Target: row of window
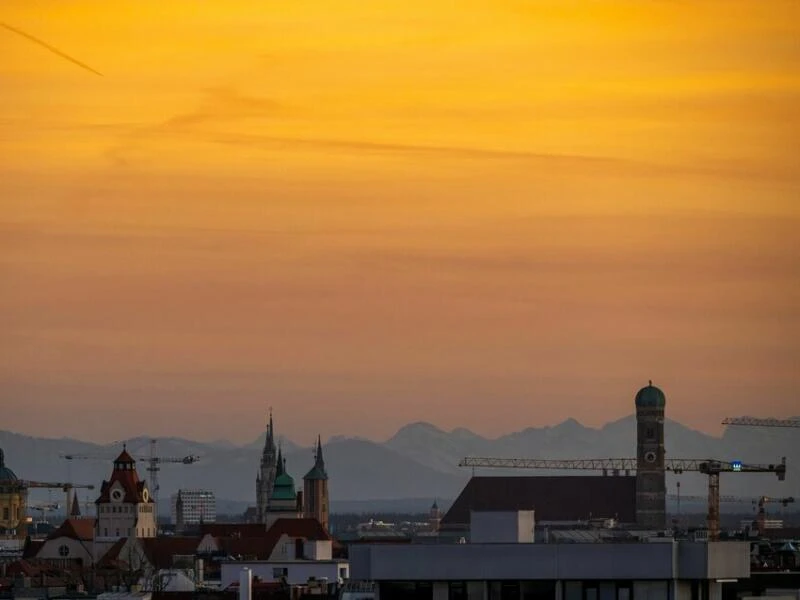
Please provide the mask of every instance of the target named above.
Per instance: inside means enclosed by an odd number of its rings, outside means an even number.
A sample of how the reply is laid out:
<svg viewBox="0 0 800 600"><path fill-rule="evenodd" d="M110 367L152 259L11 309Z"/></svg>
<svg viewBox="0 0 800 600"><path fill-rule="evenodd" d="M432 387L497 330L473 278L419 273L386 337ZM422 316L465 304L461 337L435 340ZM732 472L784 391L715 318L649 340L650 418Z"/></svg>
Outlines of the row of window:
<svg viewBox="0 0 800 600"><path fill-rule="evenodd" d="M486 581L487 597L491 600L628 600L633 597L632 592L633 584L629 581L606 581L602 582L592 581L564 581L560 596L556 591L556 582L547 580L541 581ZM380 583L380 600L433 600L433 583L428 581L385 581ZM468 600L470 585L476 584L464 581L451 581L446 583L448 600ZM648 594L652 591L655 597L667 598L666 581L647 582ZM481 581L477 586L482 587Z"/></svg>
<svg viewBox="0 0 800 600"><path fill-rule="evenodd" d="M489 581L485 583L488 600L631 600L633 596L633 581L563 581L560 596L557 592L555 581L543 580L541 581ZM432 600L434 584L426 581L414 582L389 581L380 583L380 600ZM446 582L448 600L468 600L471 582L463 581ZM668 598L668 587L665 581L648 581L639 583L646 597ZM692 600L701 600L702 594L692 586ZM482 582L473 582L472 585L482 586Z"/></svg>
<svg viewBox="0 0 800 600"><path fill-rule="evenodd" d="M155 529L147 528L142 528L141 530L137 531L137 535L144 537L151 537L151 533L155 536ZM125 529L115 528L115 537L121 537L121 531L126 531ZM109 532L108 528L103 528L103 537L109 537ZM125 535L129 538L132 534L132 528L127 528L127 533L123 535Z"/></svg>
<svg viewBox="0 0 800 600"><path fill-rule="evenodd" d="M288 567L273 567L272 571L273 575L273 579L279 579L283 577L288 577L289 571ZM339 573L338 577L342 579L348 579L348 571L347 567L339 567Z"/></svg>
<svg viewBox="0 0 800 600"><path fill-rule="evenodd" d="M125 505L102 505L98 508L100 513L130 513L137 512L136 510L137 506ZM143 513L152 513L154 508L152 504L140 504L138 507L138 512Z"/></svg>

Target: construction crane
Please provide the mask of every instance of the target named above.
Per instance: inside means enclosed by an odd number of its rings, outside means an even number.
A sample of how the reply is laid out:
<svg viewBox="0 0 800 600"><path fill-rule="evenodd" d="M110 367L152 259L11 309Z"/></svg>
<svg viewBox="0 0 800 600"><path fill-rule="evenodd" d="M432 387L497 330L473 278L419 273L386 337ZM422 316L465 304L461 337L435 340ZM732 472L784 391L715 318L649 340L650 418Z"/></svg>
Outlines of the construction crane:
<svg viewBox="0 0 800 600"><path fill-rule="evenodd" d="M23 480L18 483L24 489L25 493L23 497L23 515L26 514L25 506L27 506L27 493L29 489L62 489L65 493L66 501L65 506L69 507L71 503L71 492L76 489L87 489L92 490L96 487L92 484L80 485L82 484L45 482Z"/></svg>
<svg viewBox="0 0 800 600"><path fill-rule="evenodd" d="M757 473L775 473L781 482L785 479L787 458L783 457L782 462L775 464L746 464L739 461L728 462L711 459L666 459L665 470L678 474L685 472L698 472L708 476L708 505L707 524L710 541L716 541L719 537L719 506L720 502L719 487L719 477L721 473L730 472ZM621 471L629 473L637 469L637 459L627 458L560 460L538 459L467 457L458 462L460 467L546 469L569 470L591 470L617 474Z"/></svg>
<svg viewBox="0 0 800 600"><path fill-rule="evenodd" d="M765 418L741 417L730 417L724 419L722 422L723 425L761 427L787 427L796 428L800 427L800 419L787 419Z"/></svg>
<svg viewBox="0 0 800 600"><path fill-rule="evenodd" d="M30 511L38 512L40 516L39 522L45 522L44 515L46 512L50 512L58 510L61 506L57 503L42 503L40 504L29 504L27 508Z"/></svg>
<svg viewBox="0 0 800 600"><path fill-rule="evenodd" d="M757 528L759 535L763 535L766 528L766 511L765 506L769 503L781 503L784 507L791 503L795 502L794 497L776 498L766 496L762 496L752 502L758 506L756 522Z"/></svg>
<svg viewBox="0 0 800 600"><path fill-rule="evenodd" d="M158 456L156 452L157 439L151 439L149 444L150 448L150 452L148 456L136 456L135 459L147 463L146 471L149 473L150 493L157 508L158 506L158 492L160 487L158 479L158 474L161 464L179 464L190 465L200 460L200 457L196 455L189 455L181 457L176 457ZM96 455L82 454L60 454L61 458L68 460L113 460L113 457ZM158 512L156 507L155 515L156 521Z"/></svg>

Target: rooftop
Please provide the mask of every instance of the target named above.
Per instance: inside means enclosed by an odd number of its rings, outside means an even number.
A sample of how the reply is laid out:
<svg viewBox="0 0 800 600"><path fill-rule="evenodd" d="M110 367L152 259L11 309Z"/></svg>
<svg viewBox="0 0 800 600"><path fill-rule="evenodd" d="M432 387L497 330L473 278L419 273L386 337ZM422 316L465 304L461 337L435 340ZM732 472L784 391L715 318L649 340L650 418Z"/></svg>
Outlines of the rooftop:
<svg viewBox="0 0 800 600"><path fill-rule="evenodd" d="M636 478L632 476L490 476L486 477L472 477L441 521L441 528L469 526L471 510L490 511L504 511L535 510L535 521L584 521L591 518L612 517L623 523L634 523L636 519Z"/></svg>

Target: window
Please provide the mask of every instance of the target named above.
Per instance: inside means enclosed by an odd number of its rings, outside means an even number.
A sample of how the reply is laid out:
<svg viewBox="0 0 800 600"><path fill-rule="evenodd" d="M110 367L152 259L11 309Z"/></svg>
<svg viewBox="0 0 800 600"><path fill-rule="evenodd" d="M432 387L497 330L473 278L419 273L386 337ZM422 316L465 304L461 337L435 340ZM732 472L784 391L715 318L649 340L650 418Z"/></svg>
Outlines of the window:
<svg viewBox="0 0 800 600"><path fill-rule="evenodd" d="M120 531L117 527L116 532L116 537L119 537L120 535Z"/></svg>
<svg viewBox="0 0 800 600"><path fill-rule="evenodd" d="M450 582L448 596L449 600L468 600L467 590L467 586L465 582Z"/></svg>
<svg viewBox="0 0 800 600"><path fill-rule="evenodd" d="M282 577L288 577L288 568L284 567L277 567L273 568L273 579L278 579Z"/></svg>
<svg viewBox="0 0 800 600"><path fill-rule="evenodd" d="M108 537L108 532L107 528L104 528L104 537Z"/></svg>
<svg viewBox="0 0 800 600"><path fill-rule="evenodd" d="M655 429L652 427L647 427L646 432L646 438L651 439L655 438Z"/></svg>
<svg viewBox="0 0 800 600"><path fill-rule="evenodd" d="M8 507L4 507L3 510L3 520L10 520L9 508Z"/></svg>
<svg viewBox="0 0 800 600"><path fill-rule="evenodd" d="M64 545L59 546L58 551L59 555L62 557L68 557L70 553L70 548L66 544L62 544Z"/></svg>

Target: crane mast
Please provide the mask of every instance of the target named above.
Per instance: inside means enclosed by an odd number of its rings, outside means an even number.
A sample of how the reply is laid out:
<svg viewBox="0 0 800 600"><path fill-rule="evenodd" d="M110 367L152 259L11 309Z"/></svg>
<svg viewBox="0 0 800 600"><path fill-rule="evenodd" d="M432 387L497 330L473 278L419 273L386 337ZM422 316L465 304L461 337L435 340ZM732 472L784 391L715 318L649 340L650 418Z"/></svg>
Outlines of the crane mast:
<svg viewBox="0 0 800 600"><path fill-rule="evenodd" d="M157 439L149 439L149 454L146 456L140 456L134 457L138 460L147 463L146 470L148 474L151 494L156 508L154 516L157 525L158 517L158 499L160 486L159 481L159 472L161 469L161 464L179 464L190 465L200 460L200 457L196 455L189 455L181 457L159 456L156 451ZM88 454L60 454L61 458L68 460L106 460L111 461L114 457Z"/></svg>

